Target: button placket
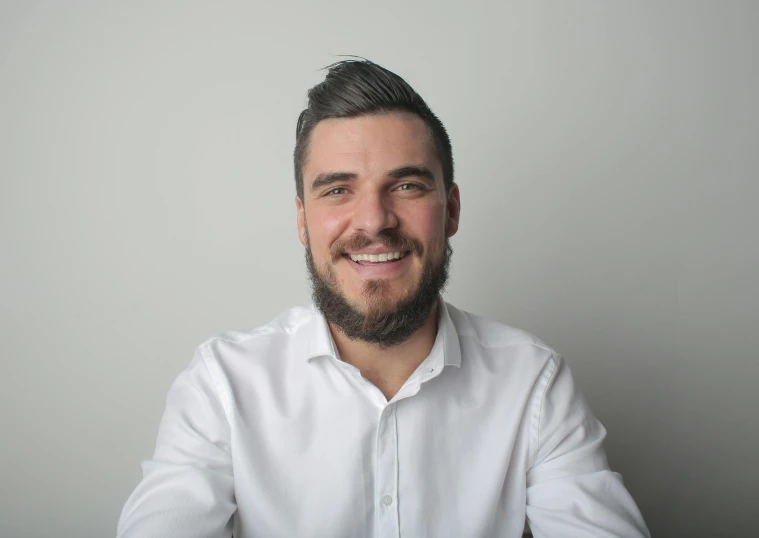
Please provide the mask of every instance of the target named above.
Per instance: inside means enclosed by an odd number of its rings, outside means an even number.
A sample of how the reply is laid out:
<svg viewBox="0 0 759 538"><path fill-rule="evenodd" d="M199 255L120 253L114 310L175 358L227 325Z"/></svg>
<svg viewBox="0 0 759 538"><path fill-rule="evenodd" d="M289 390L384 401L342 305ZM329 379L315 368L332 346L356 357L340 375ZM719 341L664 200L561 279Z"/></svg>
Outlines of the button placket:
<svg viewBox="0 0 759 538"><path fill-rule="evenodd" d="M377 469L376 500L378 504L377 515L377 537L399 537L399 524L397 494L397 479L398 465L396 404L391 404L386 406L380 416L377 435Z"/></svg>

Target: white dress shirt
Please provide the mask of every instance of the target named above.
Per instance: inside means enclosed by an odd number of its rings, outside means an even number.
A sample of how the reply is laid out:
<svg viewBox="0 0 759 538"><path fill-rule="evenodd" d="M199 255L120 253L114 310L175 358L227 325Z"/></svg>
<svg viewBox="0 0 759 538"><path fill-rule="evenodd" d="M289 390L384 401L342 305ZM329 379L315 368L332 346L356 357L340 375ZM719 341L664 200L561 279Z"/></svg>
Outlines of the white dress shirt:
<svg viewBox="0 0 759 538"><path fill-rule="evenodd" d="M142 462L144 477L124 506L117 531L120 538L313 537L438 538L520 537L527 521L535 537L632 537L649 536L641 515L618 474L610 472L602 445L605 429L592 415L562 358L532 335L456 309L440 300L438 333L431 352L390 401L354 367L340 360L324 317L313 307L293 307L265 326L246 332L228 332L202 343L189 367L179 375L169 392L153 459Z"/></svg>

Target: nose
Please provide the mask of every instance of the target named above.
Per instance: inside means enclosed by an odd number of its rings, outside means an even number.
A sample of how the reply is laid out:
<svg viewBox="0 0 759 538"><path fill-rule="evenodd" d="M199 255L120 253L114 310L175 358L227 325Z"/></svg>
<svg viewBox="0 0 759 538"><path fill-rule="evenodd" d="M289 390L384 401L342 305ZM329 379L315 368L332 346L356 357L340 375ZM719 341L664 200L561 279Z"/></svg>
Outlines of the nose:
<svg viewBox="0 0 759 538"><path fill-rule="evenodd" d="M398 227L398 220L390 200L386 199L382 192L364 192L357 202L353 216L353 227L358 231L362 231L367 235L371 237L375 237L385 230Z"/></svg>

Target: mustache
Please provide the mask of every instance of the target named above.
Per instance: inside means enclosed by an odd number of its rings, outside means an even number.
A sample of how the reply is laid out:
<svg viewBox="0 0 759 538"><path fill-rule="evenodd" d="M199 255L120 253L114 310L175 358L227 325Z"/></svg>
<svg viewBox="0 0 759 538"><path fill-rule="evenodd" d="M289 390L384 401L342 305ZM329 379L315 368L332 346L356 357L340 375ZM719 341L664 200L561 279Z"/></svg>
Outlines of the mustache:
<svg viewBox="0 0 759 538"><path fill-rule="evenodd" d="M331 250L332 261L335 262L341 258L346 251L353 251L379 244L395 251L410 251L419 256L423 254L424 248L421 242L417 240L396 232L381 232L376 238L372 238L362 233L357 233L350 237L338 240L332 245Z"/></svg>

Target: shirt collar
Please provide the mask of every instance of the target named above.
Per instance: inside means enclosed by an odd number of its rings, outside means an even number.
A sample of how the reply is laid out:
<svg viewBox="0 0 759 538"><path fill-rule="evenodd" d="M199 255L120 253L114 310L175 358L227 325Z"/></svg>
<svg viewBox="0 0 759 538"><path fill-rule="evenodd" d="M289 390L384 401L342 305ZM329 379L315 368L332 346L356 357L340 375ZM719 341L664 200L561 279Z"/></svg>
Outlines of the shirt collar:
<svg viewBox="0 0 759 538"><path fill-rule="evenodd" d="M313 358L328 356L338 359L337 351L326 320L316 306L312 304L310 309L314 312L312 317L303 328L304 332L305 358L306 362L310 362ZM461 353L460 344L457 332L448 310L447 305L440 295L438 301L438 331L435 342L442 339L443 366L461 366Z"/></svg>
<svg viewBox="0 0 759 538"><path fill-rule="evenodd" d="M440 295L439 297L438 308L439 309L438 332L443 338L444 366L455 366L460 367L461 363L461 350L457 330L450 316L447 304Z"/></svg>
<svg viewBox="0 0 759 538"><path fill-rule="evenodd" d="M306 338L304 342L306 352L305 357L306 363L317 357L331 356L337 360L338 356L336 349L329 327L325 318L315 305L312 304L310 308L314 313L304 329Z"/></svg>

